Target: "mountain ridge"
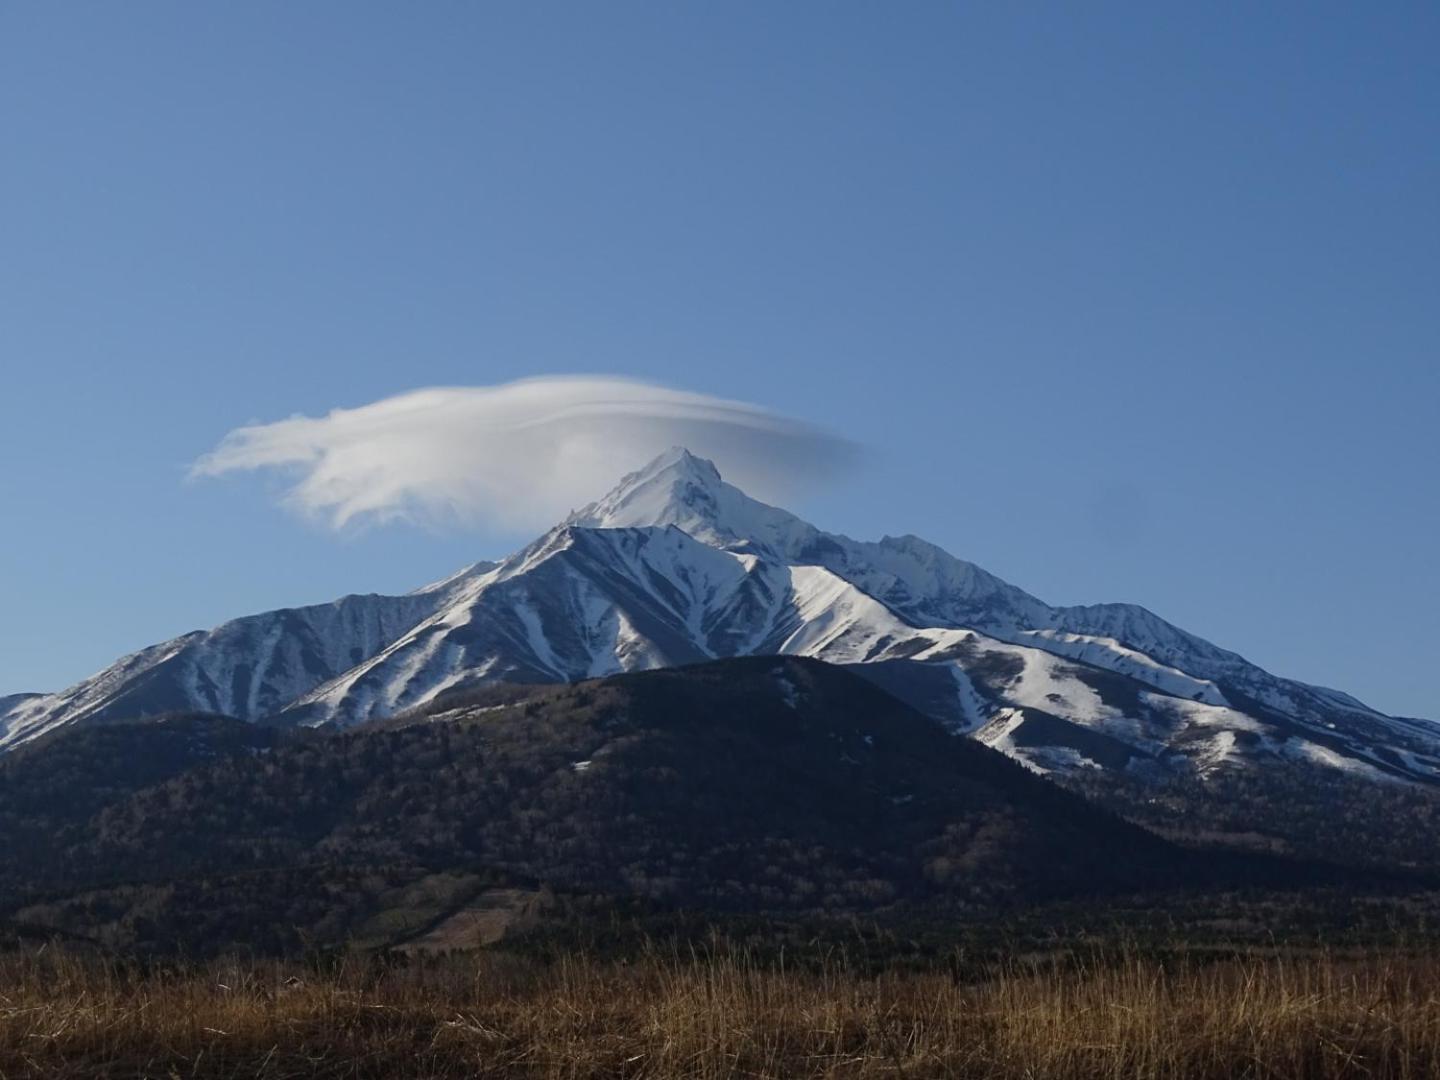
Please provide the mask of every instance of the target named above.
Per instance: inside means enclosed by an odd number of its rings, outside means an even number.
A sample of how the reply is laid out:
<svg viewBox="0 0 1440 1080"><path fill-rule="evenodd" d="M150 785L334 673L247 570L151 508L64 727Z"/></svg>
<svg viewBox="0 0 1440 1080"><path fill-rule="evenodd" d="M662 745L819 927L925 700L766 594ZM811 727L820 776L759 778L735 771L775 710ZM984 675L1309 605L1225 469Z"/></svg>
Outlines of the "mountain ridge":
<svg viewBox="0 0 1440 1080"><path fill-rule="evenodd" d="M0 913L34 929L56 929L148 951L209 953L233 946L290 951L309 941L392 944L413 928L413 894L440 886L437 915L453 911L487 883L525 884L575 897L640 900L665 910L880 919L996 917L1022 904L1150 891L1309 886L1351 880L1344 869L1178 846L1093 805L979 744L950 736L924 716L841 668L803 657L750 656L543 687L506 703L466 704L437 714L331 732L281 731L217 717L183 716L155 723L65 728L0 759L0 821L13 841L0 859Z"/></svg>
<svg viewBox="0 0 1440 1080"><path fill-rule="evenodd" d="M861 541L823 531L785 510L762 503L724 481L715 465L675 446L506 559L471 566L403 597L347 597L333 603L252 616L140 651L61 694L22 699L0 714L0 750L59 725L188 708L286 724L354 724L423 706L441 694L488 682L560 682L761 652L801 655L863 668L914 706L1042 772L1104 767L1139 774L1198 772L1274 759L1342 769L1375 778L1440 782L1440 726L1385 715L1338 691L1280 678L1134 604L1055 607L916 536Z"/></svg>

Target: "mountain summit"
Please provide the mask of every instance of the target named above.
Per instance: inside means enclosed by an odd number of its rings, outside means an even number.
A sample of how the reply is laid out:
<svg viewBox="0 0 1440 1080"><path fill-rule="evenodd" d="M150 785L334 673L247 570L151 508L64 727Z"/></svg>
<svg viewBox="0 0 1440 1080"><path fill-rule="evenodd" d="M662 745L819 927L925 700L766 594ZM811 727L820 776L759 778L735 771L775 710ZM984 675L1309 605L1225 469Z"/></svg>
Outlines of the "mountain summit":
<svg viewBox="0 0 1440 1080"><path fill-rule="evenodd" d="M725 481L713 462L697 457L683 447L673 447L641 469L624 477L610 493L569 516L565 525L589 528L634 528L676 526L703 543L732 550L761 550L770 555L784 554L801 547L818 531L788 512L759 502Z"/></svg>
<svg viewBox="0 0 1440 1080"><path fill-rule="evenodd" d="M902 536L867 542L825 532L728 484L714 464L677 446L621 480L615 488L501 563L479 563L408 596L350 596L329 604L251 616L142 650L60 694L0 698L0 749L14 747L58 727L198 710L281 724L351 724L430 706L448 693L495 682L557 683L734 656L790 653L847 665L953 729L1005 752L1038 771L1115 770L1138 776L1213 772L1278 760L1380 779L1440 782L1440 727L1386 716L1341 693L1280 678L1131 604L1055 607L918 537Z"/></svg>

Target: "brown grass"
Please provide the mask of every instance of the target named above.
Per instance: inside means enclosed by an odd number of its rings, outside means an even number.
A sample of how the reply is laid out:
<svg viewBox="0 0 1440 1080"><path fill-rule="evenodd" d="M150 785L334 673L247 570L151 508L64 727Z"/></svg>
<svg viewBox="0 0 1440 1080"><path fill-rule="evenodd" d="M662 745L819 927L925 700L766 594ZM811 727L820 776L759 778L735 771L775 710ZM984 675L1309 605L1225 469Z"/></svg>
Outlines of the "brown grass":
<svg viewBox="0 0 1440 1080"><path fill-rule="evenodd" d="M1157 961L1134 956L1001 971L973 985L958 984L943 973L861 977L841 970L802 972L760 967L740 957L662 958L605 966L576 957L542 965L486 953L386 970L356 960L321 978L292 965L234 961L148 975L53 951L0 959L0 1077L700 1077L941 1076L995 1078L1440 1077L1440 961L1421 955Z"/></svg>

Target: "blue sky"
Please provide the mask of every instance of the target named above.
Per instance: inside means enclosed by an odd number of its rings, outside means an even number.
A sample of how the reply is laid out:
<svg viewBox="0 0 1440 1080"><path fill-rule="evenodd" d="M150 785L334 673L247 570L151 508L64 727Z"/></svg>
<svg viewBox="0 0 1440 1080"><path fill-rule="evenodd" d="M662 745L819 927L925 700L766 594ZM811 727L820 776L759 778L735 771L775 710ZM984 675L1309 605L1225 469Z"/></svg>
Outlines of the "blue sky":
<svg viewBox="0 0 1440 1080"><path fill-rule="evenodd" d="M1280 673L1342 687L1389 711L1440 717L1437 542L1440 508L1440 9L1433 5L395 4L4 4L0 16L0 692L59 688L133 648L239 614L357 591L402 591L527 537L390 526L338 536L274 507L275 483L253 476L185 483L186 466L237 425L362 404L425 385L488 385L542 373L617 373L759 404L848 435L865 446L859 471L793 506L820 525L862 537L914 531L1054 602L1135 601Z"/></svg>

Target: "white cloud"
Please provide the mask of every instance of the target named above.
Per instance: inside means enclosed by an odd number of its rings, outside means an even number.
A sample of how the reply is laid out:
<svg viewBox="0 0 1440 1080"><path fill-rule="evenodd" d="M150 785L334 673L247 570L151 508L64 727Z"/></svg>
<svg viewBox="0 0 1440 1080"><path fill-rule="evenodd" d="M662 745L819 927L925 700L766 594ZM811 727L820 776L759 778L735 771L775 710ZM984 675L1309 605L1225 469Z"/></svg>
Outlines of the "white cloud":
<svg viewBox="0 0 1440 1080"><path fill-rule="evenodd" d="M675 444L715 461L725 477L761 499L780 500L833 474L854 457L851 443L755 406L617 377L546 377L493 386L422 389L316 418L302 416L236 429L191 467L191 476L207 477L242 471L279 470L290 480L283 502L338 529L351 525L400 521L430 526L511 529L544 527L609 490L619 478Z"/></svg>

